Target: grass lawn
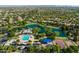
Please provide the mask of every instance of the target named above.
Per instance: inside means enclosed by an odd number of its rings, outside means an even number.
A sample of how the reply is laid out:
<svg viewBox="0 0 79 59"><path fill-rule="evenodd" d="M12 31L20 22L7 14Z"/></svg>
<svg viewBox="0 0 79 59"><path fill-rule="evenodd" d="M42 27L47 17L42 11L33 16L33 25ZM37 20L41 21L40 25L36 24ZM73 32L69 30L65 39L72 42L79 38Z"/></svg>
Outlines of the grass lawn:
<svg viewBox="0 0 79 59"><path fill-rule="evenodd" d="M68 38L66 37L55 37L55 39L57 39L68 40Z"/></svg>

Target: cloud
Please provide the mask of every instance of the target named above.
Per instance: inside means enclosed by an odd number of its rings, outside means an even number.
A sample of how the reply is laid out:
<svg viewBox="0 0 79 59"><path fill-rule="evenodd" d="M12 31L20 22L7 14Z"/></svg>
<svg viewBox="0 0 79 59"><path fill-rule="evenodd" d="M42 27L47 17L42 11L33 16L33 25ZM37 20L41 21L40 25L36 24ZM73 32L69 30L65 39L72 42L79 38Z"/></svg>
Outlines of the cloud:
<svg viewBox="0 0 79 59"><path fill-rule="evenodd" d="M79 0L0 0L0 5L70 5L79 6Z"/></svg>

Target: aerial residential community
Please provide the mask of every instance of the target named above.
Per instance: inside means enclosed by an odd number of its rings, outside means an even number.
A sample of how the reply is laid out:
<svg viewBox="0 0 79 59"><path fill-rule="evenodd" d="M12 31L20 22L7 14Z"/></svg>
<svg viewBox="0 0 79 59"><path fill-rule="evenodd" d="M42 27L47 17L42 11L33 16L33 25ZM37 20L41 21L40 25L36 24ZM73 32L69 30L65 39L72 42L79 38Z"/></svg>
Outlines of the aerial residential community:
<svg viewBox="0 0 79 59"><path fill-rule="evenodd" d="M50 5L48 6L11 6L5 7L7 6L0 7L0 53L78 53L79 51L79 7L65 6L54 6Z"/></svg>

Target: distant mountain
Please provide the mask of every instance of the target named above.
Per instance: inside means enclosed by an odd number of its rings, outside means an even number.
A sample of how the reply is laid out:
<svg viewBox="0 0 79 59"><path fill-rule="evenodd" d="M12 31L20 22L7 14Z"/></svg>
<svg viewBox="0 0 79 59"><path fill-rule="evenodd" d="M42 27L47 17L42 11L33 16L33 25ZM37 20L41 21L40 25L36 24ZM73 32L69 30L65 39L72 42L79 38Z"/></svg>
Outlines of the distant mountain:
<svg viewBox="0 0 79 59"><path fill-rule="evenodd" d="M70 6L66 5L0 5L0 7L68 7L66 8L71 7L79 7L79 6L72 6L68 5Z"/></svg>

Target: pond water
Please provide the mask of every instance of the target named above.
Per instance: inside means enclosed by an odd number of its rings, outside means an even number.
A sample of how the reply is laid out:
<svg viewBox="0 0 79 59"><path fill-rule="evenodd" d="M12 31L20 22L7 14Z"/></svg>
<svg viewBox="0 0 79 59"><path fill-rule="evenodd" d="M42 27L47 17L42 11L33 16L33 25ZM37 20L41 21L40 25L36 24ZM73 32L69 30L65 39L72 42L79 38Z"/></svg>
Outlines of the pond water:
<svg viewBox="0 0 79 59"><path fill-rule="evenodd" d="M40 28L39 34L40 33L45 33L46 31L45 32L45 27L35 23L33 24L29 24L24 27L18 28L14 28L14 30L18 29L21 30L23 28L34 28L32 29L36 28ZM52 32L56 33L56 36L61 37L66 37L66 32L61 30L62 29L54 27L53 29L52 27Z"/></svg>
<svg viewBox="0 0 79 59"><path fill-rule="evenodd" d="M44 33L45 32L45 28L44 27L39 25L40 24L30 24L25 26L28 28L34 28L32 29L36 28L40 28L39 34L40 33Z"/></svg>
<svg viewBox="0 0 79 59"><path fill-rule="evenodd" d="M60 33L57 35L60 37L66 37L66 32L61 30L60 28L52 28L52 31L56 33L56 32Z"/></svg>
<svg viewBox="0 0 79 59"><path fill-rule="evenodd" d="M66 35L65 31L63 31L59 28L52 28L52 32L54 32L58 35L56 36L62 37L66 37ZM33 28L37 27L40 28L40 32L38 33L44 33L45 31L45 27L41 26L37 24L31 24L26 26L29 28Z"/></svg>

